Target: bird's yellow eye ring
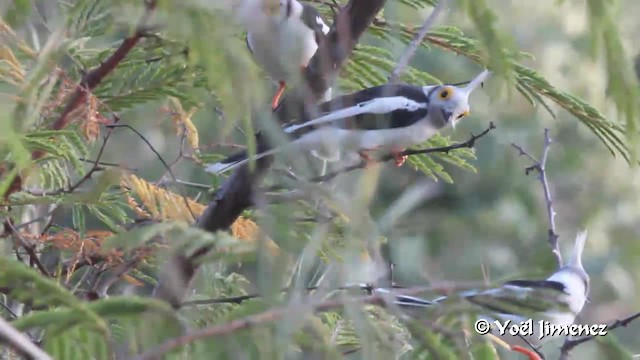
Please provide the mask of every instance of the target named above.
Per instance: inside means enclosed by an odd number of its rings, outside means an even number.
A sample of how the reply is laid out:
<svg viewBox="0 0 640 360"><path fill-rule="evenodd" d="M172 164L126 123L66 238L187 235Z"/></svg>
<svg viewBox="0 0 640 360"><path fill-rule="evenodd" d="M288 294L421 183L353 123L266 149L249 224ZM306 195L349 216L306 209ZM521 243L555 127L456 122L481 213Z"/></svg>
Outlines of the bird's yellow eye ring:
<svg viewBox="0 0 640 360"><path fill-rule="evenodd" d="M439 93L439 97L444 100L450 98L453 93L453 90L449 89L450 88L445 88Z"/></svg>

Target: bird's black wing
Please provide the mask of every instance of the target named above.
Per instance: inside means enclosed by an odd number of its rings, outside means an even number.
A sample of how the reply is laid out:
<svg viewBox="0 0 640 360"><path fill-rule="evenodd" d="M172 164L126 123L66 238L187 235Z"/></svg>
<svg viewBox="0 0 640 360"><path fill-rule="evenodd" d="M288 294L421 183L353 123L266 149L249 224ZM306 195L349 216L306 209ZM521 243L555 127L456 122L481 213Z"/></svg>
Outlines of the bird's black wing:
<svg viewBox="0 0 640 360"><path fill-rule="evenodd" d="M478 292L470 295L465 295L465 298L472 303L476 304L496 313L526 316L531 316L536 313L540 313L553 309L564 309L566 306L557 295L560 292L564 293L564 285L558 282L543 280L514 280L505 283L502 287Z"/></svg>
<svg viewBox="0 0 640 360"><path fill-rule="evenodd" d="M564 284L555 281L541 280L512 280L503 284L508 285L522 287L526 287L536 289L534 288L551 289L566 293L566 289Z"/></svg>
<svg viewBox="0 0 640 360"><path fill-rule="evenodd" d="M302 18L302 22L308 27L314 31L316 43L320 44L321 40L328 32L329 28L320 14L315 7L309 4L304 4L303 7Z"/></svg>

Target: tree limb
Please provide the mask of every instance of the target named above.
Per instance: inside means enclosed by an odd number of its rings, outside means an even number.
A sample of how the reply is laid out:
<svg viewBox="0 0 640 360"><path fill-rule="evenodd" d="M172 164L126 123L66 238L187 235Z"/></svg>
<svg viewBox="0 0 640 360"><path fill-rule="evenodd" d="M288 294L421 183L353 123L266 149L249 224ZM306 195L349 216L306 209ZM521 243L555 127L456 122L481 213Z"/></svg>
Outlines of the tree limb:
<svg viewBox="0 0 640 360"><path fill-rule="evenodd" d="M540 162L521 147L513 143L511 145L519 151L519 155L528 157L533 163L533 165L525 169L525 174L528 175L533 171L538 171L538 178L542 185L547 211L549 225L548 234L548 241L553 253L557 260L558 268L562 268L563 264L562 256L559 247L558 236L556 230L555 219L556 213L553 206L553 201L549 187L546 172L546 164L548 157L550 146L552 142L549 133L549 128L544 128L544 139L545 137L543 152Z"/></svg>
<svg viewBox="0 0 640 360"><path fill-rule="evenodd" d="M388 83L396 83L414 56L418 48L424 40L429 30L434 24L437 17L447 4L447 0L439 0L438 3L422 26L416 33L401 57L398 61L396 66L388 78Z"/></svg>
<svg viewBox="0 0 640 360"><path fill-rule="evenodd" d="M0 317L0 342L4 342L24 356L36 360L53 360L53 358L34 344L31 341L27 336L17 330L9 323L7 321Z"/></svg>

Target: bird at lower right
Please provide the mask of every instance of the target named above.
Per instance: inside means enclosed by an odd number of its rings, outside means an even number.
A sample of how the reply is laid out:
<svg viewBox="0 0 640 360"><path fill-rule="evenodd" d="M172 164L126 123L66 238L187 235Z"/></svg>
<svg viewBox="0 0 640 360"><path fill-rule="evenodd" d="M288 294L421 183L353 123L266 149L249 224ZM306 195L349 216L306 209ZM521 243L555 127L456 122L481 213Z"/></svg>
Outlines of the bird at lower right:
<svg viewBox="0 0 640 360"><path fill-rule="evenodd" d="M514 280L506 282L502 286L492 289L464 292L456 295L480 307L482 311L478 319L485 319L491 326L491 334L510 349L527 355L530 360L542 360L535 349L530 349L558 336L544 336L543 330L539 325L541 321L556 327L564 327L574 324L576 317L582 310L587 300L589 288L590 279L582 264L582 255L587 236L587 231L577 233L572 256L568 262L545 280ZM404 309L423 309L440 306L448 297L443 297L433 300L428 300L412 296L398 295L393 295L394 303ZM504 334L500 333L500 327L507 322L511 324L519 324L530 319L533 324L532 334L527 336ZM393 293L389 290L380 289L379 292ZM501 323L499 327L496 322Z"/></svg>

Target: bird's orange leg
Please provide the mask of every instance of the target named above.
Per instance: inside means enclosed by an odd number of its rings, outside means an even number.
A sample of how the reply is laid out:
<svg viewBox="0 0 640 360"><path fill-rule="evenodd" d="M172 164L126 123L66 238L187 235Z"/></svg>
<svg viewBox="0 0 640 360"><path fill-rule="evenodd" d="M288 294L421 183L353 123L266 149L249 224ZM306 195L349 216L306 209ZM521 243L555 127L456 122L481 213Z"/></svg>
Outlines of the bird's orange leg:
<svg viewBox="0 0 640 360"><path fill-rule="evenodd" d="M406 161L408 157L407 155L403 155L401 154L404 150L405 149L393 148L390 151L392 155L393 155L396 167L401 167Z"/></svg>
<svg viewBox="0 0 640 360"><path fill-rule="evenodd" d="M520 346L514 345L515 346L511 346L511 350L515 352L518 352L526 355L528 359L529 360L542 360L540 356L534 351L529 349L524 348Z"/></svg>
<svg viewBox="0 0 640 360"><path fill-rule="evenodd" d="M272 110L274 110L278 107L279 103L281 97L284 92L286 85L285 81L279 81L279 86L278 90L274 96L272 102L271 107L272 105Z"/></svg>

